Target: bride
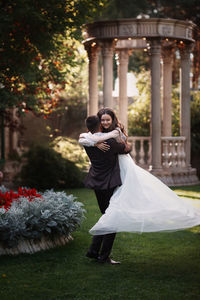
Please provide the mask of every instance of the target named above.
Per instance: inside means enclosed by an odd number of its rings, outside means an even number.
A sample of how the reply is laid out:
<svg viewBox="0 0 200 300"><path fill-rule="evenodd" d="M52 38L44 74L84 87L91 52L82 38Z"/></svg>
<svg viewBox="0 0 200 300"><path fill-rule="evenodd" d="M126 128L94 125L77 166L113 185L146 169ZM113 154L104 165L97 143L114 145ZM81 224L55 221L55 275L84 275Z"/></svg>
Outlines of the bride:
<svg viewBox="0 0 200 300"><path fill-rule="evenodd" d="M94 235L101 235L116 232L147 232L170 231L179 230L196 226L200 224L200 208L192 205L191 200L178 197L172 190L154 176L148 172L136 165L129 154L118 155L122 185L116 189L110 200L109 206L105 212L94 226L90 229L90 233ZM79 144L86 146L95 146L102 147L97 144L114 137L118 142L126 142L127 138L122 126L118 121L116 116L110 108L100 109L98 115L101 121L102 132L93 134L89 132L81 134L79 140Z"/></svg>

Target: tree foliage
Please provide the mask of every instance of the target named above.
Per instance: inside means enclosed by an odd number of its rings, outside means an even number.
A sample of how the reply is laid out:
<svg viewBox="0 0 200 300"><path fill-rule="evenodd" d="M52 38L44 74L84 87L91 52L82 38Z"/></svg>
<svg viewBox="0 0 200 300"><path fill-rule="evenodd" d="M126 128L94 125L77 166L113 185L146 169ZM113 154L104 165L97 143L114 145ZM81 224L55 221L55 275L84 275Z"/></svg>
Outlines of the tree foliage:
<svg viewBox="0 0 200 300"><path fill-rule="evenodd" d="M101 18L106 19L110 19L129 18L133 18L137 17L140 13L146 12L146 11L148 8L149 7L148 0L143 0L139 1L135 0L125 0L127 1L121 0L109 0L106 7L104 10L103 15Z"/></svg>
<svg viewBox="0 0 200 300"><path fill-rule="evenodd" d="M145 14L151 17L155 17L166 18L166 17L185 20L187 19L192 21L198 25L200 25L200 4L199 0L189 0L191 1L185 0L139 0L141 1L133 0L125 0L127 1L119 0L110 0L107 6L104 10L103 17L104 19L109 18L109 19L126 18L134 18L140 15Z"/></svg>
<svg viewBox="0 0 200 300"><path fill-rule="evenodd" d="M138 73L142 72L143 70L147 70L146 71L150 69L150 58L146 51L145 52L140 50L138 51L133 51L133 52L129 58L129 64L128 68L130 72L131 71Z"/></svg>
<svg viewBox="0 0 200 300"><path fill-rule="evenodd" d="M194 91L192 92L191 111L191 133L192 149L192 153L198 153L198 157L199 156L200 150L200 129L199 131L200 125L200 91Z"/></svg>
<svg viewBox="0 0 200 300"><path fill-rule="evenodd" d="M128 134L134 136L149 136L150 134L150 117L151 119L150 110L150 96L151 89L150 82L150 72L148 71L144 71L137 75L137 82L136 86L138 90L139 95L135 101L129 106L128 117L129 122L128 123Z"/></svg>
<svg viewBox="0 0 200 300"><path fill-rule="evenodd" d="M12 0L2 1L0 3L0 103L0 109L17 106L23 110L29 109L34 110L43 105L43 101L50 101L54 99L59 90L65 87L67 74L70 72L69 66L75 66L75 51L73 38L80 39L81 35L81 27L83 23L91 21L96 15L100 13L105 1L79 0L39 0Z"/></svg>

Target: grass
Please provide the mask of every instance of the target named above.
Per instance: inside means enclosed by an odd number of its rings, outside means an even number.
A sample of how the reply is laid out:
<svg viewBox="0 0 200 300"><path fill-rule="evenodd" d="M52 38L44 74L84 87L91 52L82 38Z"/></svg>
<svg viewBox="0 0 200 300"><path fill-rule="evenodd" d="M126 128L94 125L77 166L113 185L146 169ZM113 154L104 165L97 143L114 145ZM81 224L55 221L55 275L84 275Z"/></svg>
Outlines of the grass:
<svg viewBox="0 0 200 300"><path fill-rule="evenodd" d="M192 200L192 198L200 200L200 185L196 186L187 186L178 188L176 187L172 188L179 196L184 197L191 198Z"/></svg>
<svg viewBox="0 0 200 300"><path fill-rule="evenodd" d="M33 299L44 300L69 299L84 300L124 300L128 299L139 300L196 300L200 299L199 281L200 277L200 226L192 229L170 233L137 234L125 233L117 234L112 253L115 258L123 263L117 266L101 265L85 257L86 252L91 240L88 230L96 221L100 215L98 209L95 197L92 191L85 189L77 189L68 191L79 198L77 199L84 203L87 210L87 217L80 230L73 234L74 240L65 246L32 255L0 256L0 300L29 300ZM174 189L179 195L200 199L200 186Z"/></svg>

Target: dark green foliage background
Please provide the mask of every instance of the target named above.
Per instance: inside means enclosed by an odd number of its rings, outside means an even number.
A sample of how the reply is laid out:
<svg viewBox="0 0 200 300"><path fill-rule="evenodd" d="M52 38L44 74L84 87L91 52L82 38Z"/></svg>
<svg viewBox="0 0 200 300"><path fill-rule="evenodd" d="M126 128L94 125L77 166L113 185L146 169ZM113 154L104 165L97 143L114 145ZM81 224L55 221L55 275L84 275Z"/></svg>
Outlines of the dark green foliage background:
<svg viewBox="0 0 200 300"><path fill-rule="evenodd" d="M40 190L51 189L60 189L72 187L82 187L83 185L82 180L83 182L84 173L72 162L64 158L58 153L51 148L43 146L33 146L26 155L27 159L27 163L23 167L21 173L18 177L21 185L26 186Z"/></svg>

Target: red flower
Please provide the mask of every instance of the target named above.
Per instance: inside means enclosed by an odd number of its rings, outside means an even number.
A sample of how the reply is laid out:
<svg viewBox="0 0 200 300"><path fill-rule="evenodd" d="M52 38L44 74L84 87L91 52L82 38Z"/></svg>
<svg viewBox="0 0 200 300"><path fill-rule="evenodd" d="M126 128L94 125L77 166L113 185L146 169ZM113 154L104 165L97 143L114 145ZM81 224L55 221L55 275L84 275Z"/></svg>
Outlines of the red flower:
<svg viewBox="0 0 200 300"><path fill-rule="evenodd" d="M8 191L4 193L0 190L0 208L5 208L7 211L11 206L13 201L17 200L18 198L23 197L27 198L28 201L32 201L37 197L42 197L37 191L36 189L28 189L20 187L19 187L17 192L15 192L12 190Z"/></svg>

